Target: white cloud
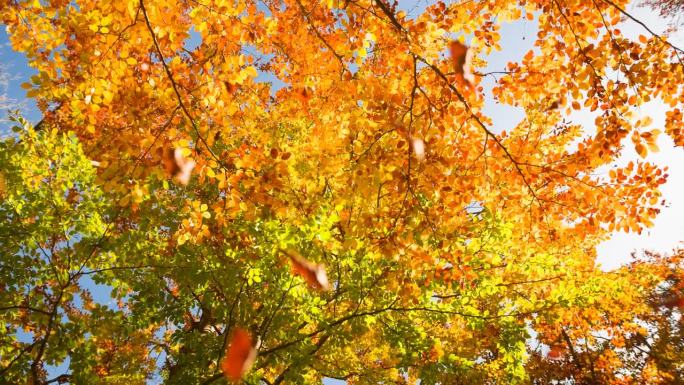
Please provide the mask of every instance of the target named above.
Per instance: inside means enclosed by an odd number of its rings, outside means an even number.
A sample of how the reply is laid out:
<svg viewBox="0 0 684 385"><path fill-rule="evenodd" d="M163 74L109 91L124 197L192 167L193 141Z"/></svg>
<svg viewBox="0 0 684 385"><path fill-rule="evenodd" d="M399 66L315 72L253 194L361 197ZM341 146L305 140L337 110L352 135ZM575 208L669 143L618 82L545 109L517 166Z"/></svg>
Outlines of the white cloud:
<svg viewBox="0 0 684 385"><path fill-rule="evenodd" d="M9 122L7 114L9 110L18 110L23 111L26 107L26 102L8 96L8 92L11 82L19 81L20 77L10 71L10 67L6 65L0 64L0 128L2 124Z"/></svg>

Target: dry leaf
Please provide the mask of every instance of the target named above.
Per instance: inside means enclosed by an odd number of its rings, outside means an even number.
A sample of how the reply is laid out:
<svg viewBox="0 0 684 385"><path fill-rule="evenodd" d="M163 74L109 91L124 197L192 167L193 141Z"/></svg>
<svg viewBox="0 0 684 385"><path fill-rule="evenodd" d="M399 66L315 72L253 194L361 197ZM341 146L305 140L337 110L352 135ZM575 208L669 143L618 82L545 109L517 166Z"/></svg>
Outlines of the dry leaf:
<svg viewBox="0 0 684 385"><path fill-rule="evenodd" d="M454 65L456 75L459 80L467 84L468 86L473 87L475 79L472 70L472 63L474 52L469 47L458 41L452 41L450 45L450 52Z"/></svg>
<svg viewBox="0 0 684 385"><path fill-rule="evenodd" d="M232 332L231 340L224 358L221 363L221 368L227 379L234 382L238 381L250 370L256 359L257 351L256 347L249 333L245 329L237 328Z"/></svg>
<svg viewBox="0 0 684 385"><path fill-rule="evenodd" d="M283 251L289 258L292 264L293 274L301 276L313 289L330 290L330 287L326 272L323 264L316 264L307 260L296 252L291 250L289 251Z"/></svg>
<svg viewBox="0 0 684 385"><path fill-rule="evenodd" d="M412 141L412 147L417 159L420 161L424 160L425 156L425 145L423 140L418 138L413 138Z"/></svg>
<svg viewBox="0 0 684 385"><path fill-rule="evenodd" d="M553 345L547 355L547 357L551 360L558 360L562 358L562 348L559 346Z"/></svg>
<svg viewBox="0 0 684 385"><path fill-rule="evenodd" d="M179 148L168 149L165 154L164 161L165 167L168 173L178 181L181 185L187 185L190 180L192 171L196 164L194 160L187 158L183 155L183 149Z"/></svg>

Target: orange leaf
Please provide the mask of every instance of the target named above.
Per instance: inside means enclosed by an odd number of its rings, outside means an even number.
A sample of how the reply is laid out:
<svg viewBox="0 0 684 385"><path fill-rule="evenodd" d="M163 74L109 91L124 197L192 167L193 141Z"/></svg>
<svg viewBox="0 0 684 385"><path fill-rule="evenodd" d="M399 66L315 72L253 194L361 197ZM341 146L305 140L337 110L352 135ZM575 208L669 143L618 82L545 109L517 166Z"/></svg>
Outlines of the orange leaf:
<svg viewBox="0 0 684 385"><path fill-rule="evenodd" d="M233 94L236 93L238 88L237 85L226 81L224 84L226 88L226 90L229 94Z"/></svg>
<svg viewBox="0 0 684 385"><path fill-rule="evenodd" d="M562 359L562 353L563 349L559 346L555 345L551 347L551 348L547 355L548 358L552 360L558 360Z"/></svg>
<svg viewBox="0 0 684 385"><path fill-rule="evenodd" d="M449 48L451 57L454 64L455 72L459 80L465 81L468 86L472 87L474 82L474 76L471 71L473 53L471 49L467 46L458 41L452 41Z"/></svg>
<svg viewBox="0 0 684 385"><path fill-rule="evenodd" d="M330 290L330 287L324 265L320 264L316 264L307 260L293 250L283 252L290 258L292 264L293 274L301 276L311 287L315 289Z"/></svg>
<svg viewBox="0 0 684 385"><path fill-rule="evenodd" d="M232 334L231 341L227 349L226 355L221 363L221 368L225 376L231 381L235 382L240 380L244 374L248 372L255 361L257 352L250 335L246 330L237 327Z"/></svg>

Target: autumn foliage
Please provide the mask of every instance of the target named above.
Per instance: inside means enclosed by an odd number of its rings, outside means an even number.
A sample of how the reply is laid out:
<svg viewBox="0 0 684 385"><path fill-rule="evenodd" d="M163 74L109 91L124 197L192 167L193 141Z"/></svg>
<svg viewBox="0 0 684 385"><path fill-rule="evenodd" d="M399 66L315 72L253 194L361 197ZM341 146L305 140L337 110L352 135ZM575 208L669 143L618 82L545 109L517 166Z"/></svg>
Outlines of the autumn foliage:
<svg viewBox="0 0 684 385"><path fill-rule="evenodd" d="M647 29L634 40L620 32L620 21L633 20L624 0L435 1L411 16L388 0L172 0L68 1L0 0L0 15L14 49L24 53L37 73L24 86L44 114L35 127L16 116L18 136L0 143L0 379L5 383L141 384L153 379L170 384L205 384L241 381L252 384L319 384L324 376L358 384L484 384L507 383L649 384L682 382L682 250L667 256L650 254L614 272L602 272L595 264L596 246L613 231L642 232L665 205L659 189L668 179L667 171L648 161L662 135L677 147L684 147L684 51ZM497 73L487 72L487 56L501 48L501 25L526 21L536 25L535 47ZM518 123L503 127L484 111L491 104L513 106L524 114ZM639 111L649 102L664 105L659 128ZM634 149L639 160L619 163L619 156ZM579 113L591 115L593 124L578 123ZM94 298L95 290L106 291L107 302Z"/></svg>

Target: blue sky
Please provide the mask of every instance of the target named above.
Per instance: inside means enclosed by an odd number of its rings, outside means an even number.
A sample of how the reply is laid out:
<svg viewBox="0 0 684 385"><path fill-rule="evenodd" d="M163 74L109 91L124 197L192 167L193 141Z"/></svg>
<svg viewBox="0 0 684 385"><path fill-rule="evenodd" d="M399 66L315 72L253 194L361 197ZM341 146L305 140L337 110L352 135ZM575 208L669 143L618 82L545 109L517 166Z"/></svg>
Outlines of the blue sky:
<svg viewBox="0 0 684 385"><path fill-rule="evenodd" d="M655 221L654 227L640 235L634 234L617 233L609 240L600 245L598 249L598 260L606 271L615 268L629 261L629 254L635 250L649 249L664 252L670 251L684 240L681 221L684 216L684 150L674 148L672 141L662 134L659 143L661 151L653 156L650 160L657 164L669 167L670 180L663 188L663 194L669 205ZM8 105L14 105L20 108L24 117L35 123L40 119L40 114L32 100L26 99L24 90L19 86L26 81L36 72L29 67L23 55L14 52L9 45L5 29L0 27L0 75L0 97L0 107L5 111ZM531 48L536 36L536 27L534 22L526 21L503 25L501 30L503 50L487 57L489 64L485 71L503 70L507 62L520 60L525 53ZM523 116L522 112L514 108L496 104L491 98L485 95L486 105L484 112L494 120L494 131L510 130ZM667 27L667 22L648 9L631 6L627 10L644 22L656 32L663 32ZM651 115L654 119L653 127L663 127L664 106L655 101L640 108L637 113L641 115ZM404 0L399 2L399 8L407 11L410 17L423 10L427 0L414 1ZM626 22L619 27L625 35L634 38L640 34L647 34L641 27L632 22ZM105 287L98 287L91 282L85 284L92 290L95 299L104 303L109 302L109 290ZM593 127L593 116L585 111L581 111L572 117L574 121L586 123L588 127ZM6 114L3 110L0 114L0 137L8 135L10 124L4 120ZM617 163L624 164L638 157L630 148ZM684 46L684 33L680 32L669 37L675 45ZM483 85L487 91L493 84L493 79L484 79ZM326 385L342 384L342 381L326 380Z"/></svg>
<svg viewBox="0 0 684 385"><path fill-rule="evenodd" d="M0 28L0 109L0 138L8 134L9 123L5 120L8 106L16 106L22 109L24 117L34 122L40 119L40 115L33 101L26 98L26 91L20 87L21 83L27 81L36 71L28 67L26 60L23 55L13 51L10 46L5 28Z"/></svg>

